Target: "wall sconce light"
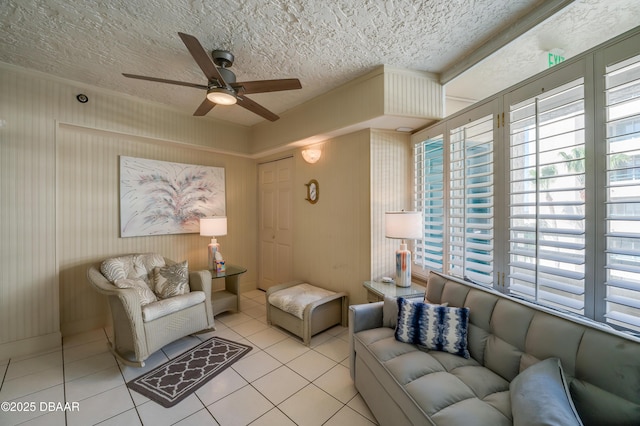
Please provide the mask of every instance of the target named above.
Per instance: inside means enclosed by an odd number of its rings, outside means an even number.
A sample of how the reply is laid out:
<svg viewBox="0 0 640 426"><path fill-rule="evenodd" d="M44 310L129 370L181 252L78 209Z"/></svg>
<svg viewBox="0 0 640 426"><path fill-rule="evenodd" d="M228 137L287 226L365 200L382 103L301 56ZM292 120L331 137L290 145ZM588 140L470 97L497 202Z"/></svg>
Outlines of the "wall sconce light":
<svg viewBox="0 0 640 426"><path fill-rule="evenodd" d="M316 163L320 158L322 153L321 149L318 147L314 147L316 148L309 148L303 149L301 153L302 153L303 158L307 163L312 164Z"/></svg>

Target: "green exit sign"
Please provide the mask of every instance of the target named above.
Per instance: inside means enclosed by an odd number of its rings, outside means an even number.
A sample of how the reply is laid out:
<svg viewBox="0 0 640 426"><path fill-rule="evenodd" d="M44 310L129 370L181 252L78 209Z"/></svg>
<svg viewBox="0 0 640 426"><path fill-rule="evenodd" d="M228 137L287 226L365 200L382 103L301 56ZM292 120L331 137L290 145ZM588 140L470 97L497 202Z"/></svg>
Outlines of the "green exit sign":
<svg viewBox="0 0 640 426"><path fill-rule="evenodd" d="M548 67L550 68L564 61L565 61L564 52L559 49L554 49L554 50L547 52L547 57Z"/></svg>

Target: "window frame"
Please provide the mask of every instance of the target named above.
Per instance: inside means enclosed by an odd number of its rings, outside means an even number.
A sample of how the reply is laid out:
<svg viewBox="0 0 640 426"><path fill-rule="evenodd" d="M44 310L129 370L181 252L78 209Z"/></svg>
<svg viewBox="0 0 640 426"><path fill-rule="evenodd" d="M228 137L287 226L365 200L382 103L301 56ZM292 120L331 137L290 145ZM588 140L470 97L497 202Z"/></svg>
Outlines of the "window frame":
<svg viewBox="0 0 640 426"><path fill-rule="evenodd" d="M584 203L585 231L585 248L584 315L577 316L591 319L634 334L640 333L608 322L605 317L607 292L605 267L606 259L606 162L605 75L606 67L629 58L640 55L640 26L622 35L526 80L455 114L426 129L413 134L411 139L414 146L439 134L443 134L444 196L444 242L449 239L449 161L450 130L474 121L490 110L494 118L494 246L494 262L493 288L508 295L509 247L509 228L510 140L509 105L554 88L577 77L584 79L584 110L585 190L588 195ZM425 279L428 275L429 270L416 262L413 274ZM443 245L443 273L448 274L446 262L449 258L448 244ZM575 314L554 308L560 312L574 316ZM541 304L552 309L549 305Z"/></svg>

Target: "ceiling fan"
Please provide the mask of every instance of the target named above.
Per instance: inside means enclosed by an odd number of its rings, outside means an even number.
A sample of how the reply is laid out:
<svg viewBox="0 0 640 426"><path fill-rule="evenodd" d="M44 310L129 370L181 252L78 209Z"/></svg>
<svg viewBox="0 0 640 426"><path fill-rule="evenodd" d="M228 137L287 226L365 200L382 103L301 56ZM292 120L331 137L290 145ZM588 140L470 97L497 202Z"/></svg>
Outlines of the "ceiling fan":
<svg viewBox="0 0 640 426"><path fill-rule="evenodd" d="M202 70L208 80L206 85L124 73L125 77L197 88L207 90L206 98L194 112L193 116L205 116L216 104L225 105L231 105L236 104L271 121L275 121L280 117L248 98L245 94L270 92L301 89L301 82L297 79L282 79L236 82L236 75L227 68L233 65L234 57L231 52L224 50L212 50L212 60L196 37L178 32L180 37L196 62Z"/></svg>

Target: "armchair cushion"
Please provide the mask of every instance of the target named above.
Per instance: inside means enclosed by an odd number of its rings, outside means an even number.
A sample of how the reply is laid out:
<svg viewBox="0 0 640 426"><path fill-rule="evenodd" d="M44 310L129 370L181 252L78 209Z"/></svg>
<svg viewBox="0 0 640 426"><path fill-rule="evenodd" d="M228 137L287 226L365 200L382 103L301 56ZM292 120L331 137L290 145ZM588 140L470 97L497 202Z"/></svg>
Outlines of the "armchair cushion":
<svg viewBox="0 0 640 426"><path fill-rule="evenodd" d="M105 278L112 283L119 279L141 279L149 285L152 281L150 280L153 269L157 266L165 266L165 260L161 255L152 253L127 255L105 260L101 265L100 269Z"/></svg>
<svg viewBox="0 0 640 426"><path fill-rule="evenodd" d="M153 272L154 280L154 289L155 293L160 299L164 299L188 293L190 291L189 284L189 278L188 263L186 260L182 262L154 268Z"/></svg>
<svg viewBox="0 0 640 426"><path fill-rule="evenodd" d="M142 306L142 316L145 323L152 321L156 319L201 303L205 300L205 293L201 291L196 291L161 300Z"/></svg>
<svg viewBox="0 0 640 426"><path fill-rule="evenodd" d="M117 279L114 283L115 286L119 288L133 288L139 296L141 306L148 305L146 304L152 303L158 300L156 296L143 279L138 279L120 278L122 279Z"/></svg>

